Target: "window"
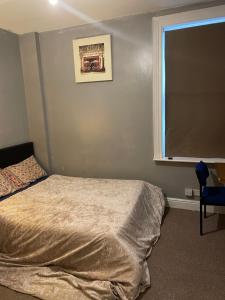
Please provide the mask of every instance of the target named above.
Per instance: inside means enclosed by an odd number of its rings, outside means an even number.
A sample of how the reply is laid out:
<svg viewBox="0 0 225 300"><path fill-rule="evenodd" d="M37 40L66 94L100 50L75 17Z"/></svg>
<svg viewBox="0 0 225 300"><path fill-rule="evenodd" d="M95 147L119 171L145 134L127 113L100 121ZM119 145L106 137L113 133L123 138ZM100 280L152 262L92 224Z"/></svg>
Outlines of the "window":
<svg viewBox="0 0 225 300"><path fill-rule="evenodd" d="M179 73L187 67L185 60L173 55L175 51L174 47L177 47L178 51L183 49L184 55L187 47L181 43L173 46L173 40L178 41L183 33L183 42L187 40L188 36L195 35L195 39L198 40L198 35L209 32L205 40L207 43L207 38L216 34L224 34L225 24L225 5L205 9L176 14L167 16L157 17L153 19L153 60L154 64L153 75L153 94L154 150L154 160L163 160L182 161L198 161L202 158L208 162L225 162L225 148L223 153L223 145L218 144L218 148L212 147L206 148L203 142L197 141L196 136L204 135L204 131L199 134L199 129L191 130L191 135L184 139L183 144L175 141L181 141L181 134L185 135L185 126L189 124L184 124L183 118L179 116L179 105L176 105L176 98L172 92L176 91L176 85L182 85L182 79L172 81ZM194 95L191 100L189 96L190 101L185 103L187 106L190 102L189 119L194 110L193 105ZM222 102L220 97L218 97L218 102L225 112L225 97ZM173 68L172 63L179 63L180 70L175 70L173 75ZM221 123L225 117L220 114ZM223 57L224 50L221 49L221 57ZM219 125L213 129L215 134ZM180 88L178 87L178 97L182 97L179 93ZM198 105L204 99L198 99ZM222 133L225 127L220 126ZM192 90L191 85L186 88ZM175 130L177 125L180 130ZM194 79L191 84L195 85ZM209 144L213 147L213 143L207 143ZM200 47L197 51L202 51ZM211 135L214 133L212 129ZM210 112L210 105L208 111ZM221 138L224 137L220 134ZM199 87L201 86L199 81Z"/></svg>

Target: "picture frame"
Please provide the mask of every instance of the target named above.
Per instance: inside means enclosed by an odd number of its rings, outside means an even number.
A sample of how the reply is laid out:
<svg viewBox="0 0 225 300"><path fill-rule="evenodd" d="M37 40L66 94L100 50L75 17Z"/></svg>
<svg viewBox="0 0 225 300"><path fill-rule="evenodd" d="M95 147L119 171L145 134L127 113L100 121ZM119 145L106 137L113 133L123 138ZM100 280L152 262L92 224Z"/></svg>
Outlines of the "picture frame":
<svg viewBox="0 0 225 300"><path fill-rule="evenodd" d="M79 83L84 82L88 82L107 81L112 80L112 65L111 42L111 35L107 34L108 35L103 35L92 37L77 39L73 40L74 65L75 71L75 82Z"/></svg>

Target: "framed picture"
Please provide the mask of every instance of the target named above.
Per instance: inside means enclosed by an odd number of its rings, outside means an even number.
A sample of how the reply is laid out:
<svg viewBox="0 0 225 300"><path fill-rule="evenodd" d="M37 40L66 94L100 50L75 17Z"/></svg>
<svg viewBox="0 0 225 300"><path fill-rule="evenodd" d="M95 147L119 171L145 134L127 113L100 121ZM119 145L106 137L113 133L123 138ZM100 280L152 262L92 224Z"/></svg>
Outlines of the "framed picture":
<svg viewBox="0 0 225 300"><path fill-rule="evenodd" d="M111 46L111 35L102 35L100 36L92 37L73 40L74 61L75 69L75 82L86 82L103 81L112 80L112 69Z"/></svg>

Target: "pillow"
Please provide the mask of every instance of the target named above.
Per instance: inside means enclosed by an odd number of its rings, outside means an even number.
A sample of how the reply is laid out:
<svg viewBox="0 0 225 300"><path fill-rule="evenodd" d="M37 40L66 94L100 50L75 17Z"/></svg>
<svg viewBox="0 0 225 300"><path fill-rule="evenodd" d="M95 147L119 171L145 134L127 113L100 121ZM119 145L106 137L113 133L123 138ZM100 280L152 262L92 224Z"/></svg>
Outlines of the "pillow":
<svg viewBox="0 0 225 300"><path fill-rule="evenodd" d="M1 172L1 169L0 171L0 197L2 197L11 193L12 191L12 187L9 181L5 178Z"/></svg>
<svg viewBox="0 0 225 300"><path fill-rule="evenodd" d="M12 193L18 190L27 186L27 184L25 184L14 175L12 174L8 171L4 169L2 170L0 170L0 197L2 197Z"/></svg>
<svg viewBox="0 0 225 300"><path fill-rule="evenodd" d="M4 169L12 174L17 177L17 179L21 181L23 184L27 184L47 175L47 174L43 168L38 164L34 156L32 155L27 159L17 164L13 165L10 166Z"/></svg>

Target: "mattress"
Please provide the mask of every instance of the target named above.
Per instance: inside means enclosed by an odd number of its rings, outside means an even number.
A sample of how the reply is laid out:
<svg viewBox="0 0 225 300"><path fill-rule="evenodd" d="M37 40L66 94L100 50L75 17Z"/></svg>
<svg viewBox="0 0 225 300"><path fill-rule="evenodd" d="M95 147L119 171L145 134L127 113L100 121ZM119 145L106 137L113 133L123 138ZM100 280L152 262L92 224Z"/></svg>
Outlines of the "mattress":
<svg viewBox="0 0 225 300"><path fill-rule="evenodd" d="M72 299L85 300L89 299L104 300L116 299L129 300L136 299L140 293L150 286L150 277L146 260L160 235L160 228L165 204L162 192L159 188L143 181L123 180L89 179L53 175L45 180L11 197L0 203L0 284L20 292L33 295L41 299L58 300L64 299L68 300Z"/></svg>

